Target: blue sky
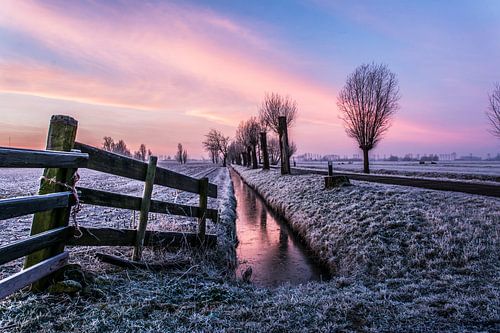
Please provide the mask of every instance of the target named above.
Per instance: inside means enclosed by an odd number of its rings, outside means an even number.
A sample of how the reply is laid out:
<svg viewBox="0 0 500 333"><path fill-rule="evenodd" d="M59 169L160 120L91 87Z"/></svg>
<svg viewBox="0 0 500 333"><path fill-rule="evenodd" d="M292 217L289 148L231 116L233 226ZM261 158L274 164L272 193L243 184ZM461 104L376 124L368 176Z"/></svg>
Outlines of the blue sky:
<svg viewBox="0 0 500 333"><path fill-rule="evenodd" d="M487 132L488 125L485 114L488 93L500 78L500 1L202 1L180 2L153 1L145 2L119 1L5 1L0 4L0 101L2 116L0 134L0 145L6 145L9 135L19 146L42 146L47 121L52 113L69 113L80 120L81 140L97 145L105 134L125 139L133 148L143 142L159 154L174 151L177 142L184 142L195 155L201 156L203 133L216 127L232 137L238 122L256 114L264 93L274 91L294 97L299 105L299 120L291 132L300 152L352 154L358 152L355 143L345 135L336 106L336 97L346 78L359 64L370 62L386 63L398 77L402 94L401 106L386 137L375 150L380 154L428 153L495 154L500 151L500 143Z"/></svg>

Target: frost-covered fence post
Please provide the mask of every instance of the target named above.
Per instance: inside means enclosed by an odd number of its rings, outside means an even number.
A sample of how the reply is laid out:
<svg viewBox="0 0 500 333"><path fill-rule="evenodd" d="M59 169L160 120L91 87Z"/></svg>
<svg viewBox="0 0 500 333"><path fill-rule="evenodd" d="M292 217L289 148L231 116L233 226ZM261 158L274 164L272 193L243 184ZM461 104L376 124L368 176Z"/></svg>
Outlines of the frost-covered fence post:
<svg viewBox="0 0 500 333"><path fill-rule="evenodd" d="M266 132L261 132L260 134L261 148L263 160L263 169L266 170L270 169L269 156L267 146L267 141Z"/></svg>
<svg viewBox="0 0 500 333"><path fill-rule="evenodd" d="M203 244L205 240L206 228L206 222L208 202L208 197L209 179L205 177L199 180L199 207L200 215L198 219L198 236L202 244Z"/></svg>
<svg viewBox="0 0 500 333"><path fill-rule="evenodd" d="M328 176L324 177L325 183L325 189L349 185L350 183L349 178L348 180L347 176L341 175L333 175L333 168L332 161L328 161Z"/></svg>
<svg viewBox="0 0 500 333"><path fill-rule="evenodd" d="M72 151L76 136L78 123L74 118L62 115L53 115L51 118L48 133L46 148L47 150L66 151ZM38 194L47 194L57 192L68 191L67 187L71 187L75 184L73 177L77 169L59 168L45 168L41 181ZM37 213L35 213L33 219L31 227L30 235L35 235L55 228L67 226L69 222L70 212L70 207L65 207ZM54 246L38 251L26 256L24 267L25 269L35 265L46 259L54 256L63 252L65 244L61 243ZM48 285L48 279L43 279L33 284L32 290L41 290Z"/></svg>
<svg viewBox="0 0 500 333"><path fill-rule="evenodd" d="M287 124L287 120L285 116L281 116L277 119L279 119L279 139L280 143L281 163L281 175L290 174L290 169L289 152L288 141Z"/></svg>
<svg viewBox="0 0 500 333"><path fill-rule="evenodd" d="M147 225L150 207L153 188L154 184L154 180L156 175L157 157L155 156L150 156L147 169L143 194L140 211L139 224L137 229L136 242L132 258L135 261L139 261L142 257L142 253Z"/></svg>

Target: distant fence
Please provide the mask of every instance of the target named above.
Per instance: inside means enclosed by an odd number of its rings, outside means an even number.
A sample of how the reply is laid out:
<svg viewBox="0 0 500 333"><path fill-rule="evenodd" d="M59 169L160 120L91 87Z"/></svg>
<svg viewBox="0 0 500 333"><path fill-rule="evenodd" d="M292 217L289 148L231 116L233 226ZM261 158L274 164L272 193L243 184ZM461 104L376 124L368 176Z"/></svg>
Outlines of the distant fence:
<svg viewBox="0 0 500 333"><path fill-rule="evenodd" d="M500 197L500 186L491 184L456 181L451 181L435 179L394 176L366 174L349 172L339 172L333 171L333 174L344 175L350 179L364 181L381 183L430 189L437 190L458 192L481 195L495 197ZM297 174L310 174L329 175L328 170L292 167L292 173Z"/></svg>
<svg viewBox="0 0 500 333"><path fill-rule="evenodd" d="M217 220L218 214L217 210L207 208L208 197L217 198L217 186L208 182L208 178L197 179L156 166L157 160L153 155L147 163L75 142L77 121L68 116L52 116L50 124L46 150L0 148L0 167L15 168L45 168L38 195L0 199L0 221L34 213L30 238L8 244L0 247L0 265L22 257L26 257L23 270L0 281L0 299L5 297L30 284L34 290L43 289L48 283L47 277L64 266L67 262L69 254L64 250L65 246L134 246L133 260L140 260L143 246L179 246L183 245L196 246L216 246L217 236L206 233L206 218ZM140 211L140 218L137 230L133 229L93 228L70 226L69 221L77 212L79 203ZM145 182L143 198L76 186L78 168L86 168ZM198 218L198 233L146 231L149 212L168 214ZM188 192L199 194L199 206L184 205L150 199L154 184Z"/></svg>

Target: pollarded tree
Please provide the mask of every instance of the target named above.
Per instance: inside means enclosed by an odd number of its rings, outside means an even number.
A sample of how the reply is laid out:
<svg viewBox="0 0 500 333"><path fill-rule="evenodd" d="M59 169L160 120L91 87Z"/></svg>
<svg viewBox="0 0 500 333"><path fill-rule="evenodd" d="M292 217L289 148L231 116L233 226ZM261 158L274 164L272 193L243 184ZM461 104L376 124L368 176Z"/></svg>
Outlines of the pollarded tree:
<svg viewBox="0 0 500 333"><path fill-rule="evenodd" d="M276 93L272 93L270 94L266 94L259 111L259 118L262 125L278 134L279 139L280 155L282 159L282 174L289 173L290 166L289 165L289 157L283 152L288 152L289 148L287 147L283 147L283 145L288 146L287 142L288 138L287 134L289 129L295 121L297 113L297 102L288 97L284 97ZM286 129L281 130L279 124L279 117L286 117Z"/></svg>
<svg viewBox="0 0 500 333"><path fill-rule="evenodd" d="M297 110L297 103L289 97L284 97L276 93L265 94L264 100L260 108L259 113L259 119L264 126L270 129L274 132L279 135L279 116L285 116L287 120L287 127L290 128L296 120Z"/></svg>
<svg viewBox="0 0 500 333"><path fill-rule="evenodd" d="M399 108L398 102L400 98L398 82L395 74L390 71L386 65L372 63L359 66L347 79L346 84L339 93L337 101L337 105L341 113L341 119L343 120L347 135L355 139L363 152L364 158L364 172L369 174L369 167L368 152L376 146L390 126L392 118L395 113Z"/></svg>
<svg viewBox="0 0 500 333"><path fill-rule="evenodd" d="M252 117L248 120L240 123L237 130L236 135L237 141L243 145L246 149L246 165L250 167L250 163L254 169L258 168L257 153L257 146L259 142L259 138L261 126L255 117Z"/></svg>
<svg viewBox="0 0 500 333"><path fill-rule="evenodd" d="M493 135L500 139L500 83L496 83L492 93L489 96L489 108L487 112L487 116L491 124L491 128L490 130Z"/></svg>

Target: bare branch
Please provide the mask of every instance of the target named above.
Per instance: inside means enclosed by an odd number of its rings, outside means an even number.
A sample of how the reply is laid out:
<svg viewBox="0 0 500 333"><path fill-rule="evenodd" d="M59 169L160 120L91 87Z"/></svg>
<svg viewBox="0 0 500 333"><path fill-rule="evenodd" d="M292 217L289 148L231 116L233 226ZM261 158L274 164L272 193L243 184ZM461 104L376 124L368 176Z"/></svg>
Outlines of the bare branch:
<svg viewBox="0 0 500 333"><path fill-rule="evenodd" d="M486 113L489 120L491 124L490 132L495 136L500 139L500 83L496 83L492 93L489 96L489 107Z"/></svg>

